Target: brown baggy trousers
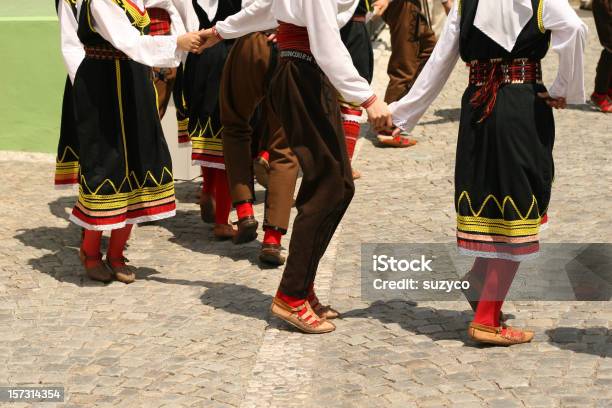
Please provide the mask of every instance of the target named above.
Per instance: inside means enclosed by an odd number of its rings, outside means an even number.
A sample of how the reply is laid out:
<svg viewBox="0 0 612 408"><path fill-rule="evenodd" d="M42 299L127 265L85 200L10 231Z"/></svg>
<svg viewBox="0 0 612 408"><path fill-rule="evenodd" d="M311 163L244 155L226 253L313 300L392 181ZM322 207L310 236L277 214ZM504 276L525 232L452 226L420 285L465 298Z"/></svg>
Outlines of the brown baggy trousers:
<svg viewBox="0 0 612 408"><path fill-rule="evenodd" d="M236 40L227 59L223 73L220 92L220 111L223 130L223 145L226 169L228 176L232 201L236 204L253 201L252 184L253 179L252 162L252 150L253 131L251 121L259 105L263 103L263 116L267 123L269 134L266 147L270 154L270 168L266 198L266 207L264 227L270 227L286 233L288 226L298 172L297 160L288 145L285 133L266 99L271 78L272 50L264 33L254 33Z"/></svg>
<svg viewBox="0 0 612 408"><path fill-rule="evenodd" d="M385 102L389 103L397 101L407 94L418 75L426 63L434 49L436 42L435 34L429 26L426 18L421 9L420 0L394 0L382 16L389 27L391 36L391 54L388 66L389 83L386 91Z"/></svg>
<svg viewBox="0 0 612 408"><path fill-rule="evenodd" d="M309 287L313 284L319 263L354 194L354 186L344 136L337 93L327 78L317 66L310 62L281 58L270 87L270 97L273 108L285 130L289 144L299 161L303 174L301 185L296 201L298 213L294 221L287 262L279 288L282 293L299 298L306 298Z"/></svg>

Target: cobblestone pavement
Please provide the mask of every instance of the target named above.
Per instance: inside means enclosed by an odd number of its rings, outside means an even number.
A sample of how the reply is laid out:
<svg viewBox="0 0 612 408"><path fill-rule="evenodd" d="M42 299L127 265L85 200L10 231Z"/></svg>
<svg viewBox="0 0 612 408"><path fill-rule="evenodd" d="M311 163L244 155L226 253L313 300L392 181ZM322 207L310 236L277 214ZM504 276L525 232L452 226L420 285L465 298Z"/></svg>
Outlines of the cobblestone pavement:
<svg viewBox="0 0 612 408"><path fill-rule="evenodd" d="M0 154L0 191L5 201L0 230L0 384L45 384L66 386L67 406L200 407L413 407L557 407L612 406L612 343L609 330L612 313L610 303L562 302L510 302L504 309L516 317L511 323L533 327L538 333L532 344L502 349L478 346L466 340L465 327L471 315L465 302L412 303L398 302L366 304L359 297L360 242L451 242L455 238L452 182L459 99L466 82L466 69L459 64L445 89L413 133L420 143L414 148L399 150L375 148L370 135L361 142L355 165L364 174L357 184L357 194L321 265L317 285L320 298L332 301L344 314L335 333L311 337L291 331L268 315L268 308L282 271L262 268L257 264L258 242L239 247L213 240L210 228L201 223L195 199L196 183L178 184L179 210L176 218L137 229L126 255L140 268L137 283L103 285L84 280L77 256L80 229L66 223L67 214L74 201L73 193L53 191L51 185L52 160L45 156ZM553 224L544 239L549 242L612 242L610 200L612 179L610 118L587 107L573 107L557 114L557 175L550 212ZM591 30L586 66L588 91L591 87L598 49L592 19L586 18ZM376 88L383 91L388 53L384 43L378 44ZM552 55L546 63L546 79L552 79L557 58ZM262 205L256 207L261 220Z"/></svg>

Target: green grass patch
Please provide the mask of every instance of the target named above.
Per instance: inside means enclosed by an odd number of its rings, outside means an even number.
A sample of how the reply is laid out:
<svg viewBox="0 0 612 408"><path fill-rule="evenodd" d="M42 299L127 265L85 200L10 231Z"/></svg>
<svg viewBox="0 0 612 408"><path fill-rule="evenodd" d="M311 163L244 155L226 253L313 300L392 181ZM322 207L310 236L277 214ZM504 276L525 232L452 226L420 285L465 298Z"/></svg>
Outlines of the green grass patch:
<svg viewBox="0 0 612 408"><path fill-rule="evenodd" d="M0 63L0 96L0 115L2 122L0 129L0 150L36 151L41 152L55 152L58 139L63 91L66 75L59 48L59 30L57 22L5 22L0 23L0 48L2 52L2 59Z"/></svg>

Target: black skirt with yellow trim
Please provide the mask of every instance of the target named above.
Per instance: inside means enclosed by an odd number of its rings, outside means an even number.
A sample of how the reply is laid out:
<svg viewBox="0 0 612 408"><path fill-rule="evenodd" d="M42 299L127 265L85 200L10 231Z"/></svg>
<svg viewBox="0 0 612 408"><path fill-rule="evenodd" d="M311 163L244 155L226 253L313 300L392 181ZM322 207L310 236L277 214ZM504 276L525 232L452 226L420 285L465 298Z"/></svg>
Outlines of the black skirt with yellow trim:
<svg viewBox="0 0 612 408"><path fill-rule="evenodd" d="M125 225L165 218L175 214L175 199L171 157L162 130L157 110L155 93L149 67L127 59L97 59L87 56L79 68L74 83L75 116L79 147L80 172L79 177L79 197L71 216L72 221L88 229L105 230L120 228Z"/></svg>
<svg viewBox="0 0 612 408"><path fill-rule="evenodd" d="M510 84L500 87L494 109L490 116L481 122L482 109L471 106L470 101L477 87L469 86L463 97L456 161L455 184L455 201L457 213L457 238L460 252L469 255L520 261L536 255L539 250L539 233L546 221L554 173L553 148L555 136L555 128L552 110L536 93L542 89L538 84Z"/></svg>
<svg viewBox="0 0 612 408"><path fill-rule="evenodd" d="M70 187L78 183L79 179L79 157L78 153L79 149L78 139L76 129L74 111L73 94L71 81L68 77L66 80L63 99L60 132L57 153L54 183L57 188Z"/></svg>
<svg viewBox="0 0 612 408"><path fill-rule="evenodd" d="M184 91L188 102L189 116L189 137L192 143L192 162L197 165L214 168L225 169L225 165L223 153L222 126L220 118L219 96L222 73L227 57L234 41L223 41L209 49L202 55L189 54L186 65L185 78L190 87L185 87Z"/></svg>

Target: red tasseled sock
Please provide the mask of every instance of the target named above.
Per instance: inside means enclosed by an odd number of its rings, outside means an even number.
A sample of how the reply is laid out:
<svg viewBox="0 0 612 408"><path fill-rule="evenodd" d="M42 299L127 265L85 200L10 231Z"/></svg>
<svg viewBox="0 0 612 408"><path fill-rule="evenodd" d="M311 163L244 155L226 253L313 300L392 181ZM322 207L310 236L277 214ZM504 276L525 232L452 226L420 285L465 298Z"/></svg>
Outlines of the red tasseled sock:
<svg viewBox="0 0 612 408"><path fill-rule="evenodd" d="M128 224L122 228L113 230L111 233L111 235L107 252L107 257L110 261L112 266L120 266L125 265L123 258L124 257L123 253L127 242L130 236L132 230L133 224Z"/></svg>
<svg viewBox="0 0 612 408"><path fill-rule="evenodd" d="M215 174L214 177L215 186L214 184L216 205L215 222L217 224L226 225L229 221L229 216L232 205L228 182L225 170L216 169L212 169Z"/></svg>
<svg viewBox="0 0 612 408"><path fill-rule="evenodd" d="M263 243L266 244L271 244L280 245L281 243L282 236L281 232L274 229L268 228L266 228L265 231Z"/></svg>
<svg viewBox="0 0 612 408"><path fill-rule="evenodd" d="M258 154L258 157L260 157L266 161L270 162L269 161L270 157L270 153L268 151L264 150Z"/></svg>
<svg viewBox="0 0 612 408"><path fill-rule="evenodd" d="M301 299L290 296L283 294L279 289L276 294L276 297L280 299L292 307L297 307L306 302L306 299Z"/></svg>
<svg viewBox="0 0 612 408"><path fill-rule="evenodd" d="M247 202L236 205L236 210L238 219L242 219L254 215L253 207L252 203L248 202Z"/></svg>
<svg viewBox="0 0 612 408"><path fill-rule="evenodd" d="M203 181L202 186L202 193L205 194L212 195L214 191L215 176L214 169L202 166L201 168Z"/></svg>
<svg viewBox="0 0 612 408"><path fill-rule="evenodd" d="M102 231L98 231L90 230L85 229L81 246L82 251L89 257L97 257L100 252L102 233ZM86 261L86 267L94 267L97 261Z"/></svg>
<svg viewBox="0 0 612 408"><path fill-rule="evenodd" d="M360 129L359 118L361 117L362 111L361 109L349 108L350 107L341 106L341 111L347 151L349 158L352 159L357 141L359 137Z"/></svg>

